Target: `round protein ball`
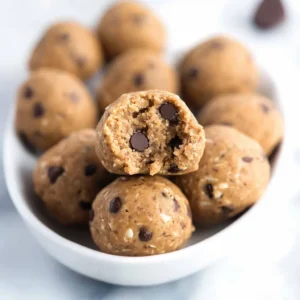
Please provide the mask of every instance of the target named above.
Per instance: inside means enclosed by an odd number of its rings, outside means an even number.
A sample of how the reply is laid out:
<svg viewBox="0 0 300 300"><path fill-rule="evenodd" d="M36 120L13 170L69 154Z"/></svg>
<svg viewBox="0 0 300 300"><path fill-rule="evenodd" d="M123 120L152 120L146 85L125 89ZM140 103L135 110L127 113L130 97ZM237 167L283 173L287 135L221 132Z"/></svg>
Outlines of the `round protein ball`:
<svg viewBox="0 0 300 300"><path fill-rule="evenodd" d="M281 115L271 100L259 94L241 93L243 94L233 94L220 96L207 103L198 115L198 121L204 126L215 124L221 124L229 126L232 126L255 140L261 145L267 155L270 155L275 147L279 144L283 136L283 120Z"/></svg>
<svg viewBox="0 0 300 300"><path fill-rule="evenodd" d="M147 177L120 177L100 192L93 203L90 224L90 230L94 241L101 251L112 254L126 256L144 256L165 253L177 250L184 246L194 230L191 219L190 207L188 201L178 187L165 178L159 176Z"/></svg>
<svg viewBox="0 0 300 300"><path fill-rule="evenodd" d="M149 91L129 93L123 95L116 101L107 108L97 127L97 136L96 153L103 164L110 172L120 174L148 174L153 175L157 174L174 175L189 173L198 169L198 164L202 156L205 144L205 138L204 131L183 101L176 95L168 92L156 90L149 90Z"/></svg>
<svg viewBox="0 0 300 300"><path fill-rule="evenodd" d="M114 60L109 67L107 72L101 82L97 91L97 101L100 107L100 111L104 111L107 106L119 98L122 94L130 92L153 89L158 89L176 93L178 92L178 79L177 74L173 68L163 61L161 57L153 52L147 50L135 49L127 52L121 55Z"/></svg>
<svg viewBox="0 0 300 300"><path fill-rule="evenodd" d="M51 69L41 69L31 73L30 77L23 83L18 92L15 120L15 125L17 133L24 144L30 151L41 150L45 150L52 146L65 137L75 131L86 128L94 128L97 121L97 114L96 107L89 93L81 81L71 74L57 70Z"/></svg>
<svg viewBox="0 0 300 300"><path fill-rule="evenodd" d="M30 70L35 70L44 67L54 68L66 71L75 75L83 80L87 79L97 72L102 65L103 59L102 48L95 34L81 24L74 22L63 22L52 25L46 32L36 46L29 61L29 66Z"/></svg>
<svg viewBox="0 0 300 300"><path fill-rule="evenodd" d="M153 14L153 12L138 3L132 2L122 2L114 5L105 13L98 26L98 33L99 37L102 42L106 57L111 59L120 54L134 48L143 48L150 49L156 52L160 52L164 49L166 42L166 35L164 27L160 20Z"/></svg>
<svg viewBox="0 0 300 300"><path fill-rule="evenodd" d="M198 109L214 97L221 94L231 93L252 91L256 89L258 81L258 71L248 50L238 42L227 37L221 36L217 36L206 41L198 45L186 54L180 66L182 91L184 99L191 108Z"/></svg>
<svg viewBox="0 0 300 300"><path fill-rule="evenodd" d="M206 227L219 224L239 214L259 200L267 186L270 176L270 166L268 160L261 147L258 143L237 130L228 126L216 125L205 127L206 137L206 145L204 153L199 165L199 169L193 173L176 177L175 181L182 190L190 202L194 222Z"/></svg>
<svg viewBox="0 0 300 300"><path fill-rule="evenodd" d="M60 223L66 225L81 225L88 224L89 212L92 203L100 189L109 183L111 177L99 161L94 150L95 146L96 135L95 130L89 129L85 129L72 134L50 149L39 159L33 174L34 188L36 193L41 199L50 213Z"/></svg>

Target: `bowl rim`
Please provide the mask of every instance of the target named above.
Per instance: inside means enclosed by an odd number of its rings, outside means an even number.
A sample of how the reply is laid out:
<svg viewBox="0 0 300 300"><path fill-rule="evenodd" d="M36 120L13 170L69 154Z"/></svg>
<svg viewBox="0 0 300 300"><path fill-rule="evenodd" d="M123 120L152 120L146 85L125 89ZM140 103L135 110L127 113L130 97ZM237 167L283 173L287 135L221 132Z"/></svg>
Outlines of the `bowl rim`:
<svg viewBox="0 0 300 300"><path fill-rule="evenodd" d="M289 137L288 133L289 131L288 118L286 118L286 108L283 104L283 91L277 85L279 81L278 79L277 72L270 72L269 66L267 74L273 74L269 76L274 84L277 97L277 101L278 107L283 116L284 124L284 137L278 155L278 159L274 168L271 179L261 199L249 210L236 220L223 229L202 241L173 252L149 256L132 257L128 256L120 256L104 253L73 242L53 231L39 220L26 204L21 194L14 186L15 185L12 172L10 170L10 160L11 152L9 140L14 133L14 118L15 104L7 120L4 137L3 158L3 168L6 185L8 189L10 197L14 205L26 224L35 230L46 239L59 246L69 249L77 254L87 256L98 261L103 261L120 264L156 264L162 262L177 260L183 257L191 256L195 253L203 251L208 251L212 244L219 244L218 248L221 249L229 246L223 244L226 240L231 241L233 240L227 237L232 237L242 225L245 226L252 219L254 214L258 214L261 206L270 198L273 188L280 179L279 175L284 166L284 162L288 152ZM221 251L219 251L219 257L223 256Z"/></svg>

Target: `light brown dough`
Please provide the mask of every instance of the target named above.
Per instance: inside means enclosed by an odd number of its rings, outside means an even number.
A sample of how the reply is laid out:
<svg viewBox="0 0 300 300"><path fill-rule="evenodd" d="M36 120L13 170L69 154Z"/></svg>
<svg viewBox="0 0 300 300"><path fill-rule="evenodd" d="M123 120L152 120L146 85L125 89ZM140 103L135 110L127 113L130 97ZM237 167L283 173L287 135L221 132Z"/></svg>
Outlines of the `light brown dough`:
<svg viewBox="0 0 300 300"><path fill-rule="evenodd" d="M81 79L87 79L99 70L103 62L103 57L101 45L96 36L96 35L87 28L76 22L61 22L53 25L48 28L34 50L29 61L29 66L30 70L35 70L44 67L54 68L66 71L75 75Z"/></svg>
<svg viewBox="0 0 300 300"><path fill-rule="evenodd" d="M90 129L86 129L74 133L50 149L39 159L33 174L34 186L36 193L41 199L52 216L63 225L81 225L88 224L88 216L91 205L97 194L100 190L113 179L99 161L95 153L95 143L96 135L95 130Z"/></svg>
<svg viewBox="0 0 300 300"><path fill-rule="evenodd" d="M201 111L198 116L198 121L204 126L215 124L220 124L232 126L260 143L267 155L271 154L273 150L281 140L283 136L283 122L282 117L272 101L265 97L258 94L243 93L241 94L233 94L221 96L215 98L207 104Z"/></svg>
<svg viewBox="0 0 300 300"><path fill-rule="evenodd" d="M75 131L86 128L94 128L97 120L97 113L95 105L89 93L81 81L71 74L62 71L51 69L41 69L31 73L30 77L23 83L19 89L17 99L17 105L15 118L16 130L21 140L28 149L32 151L39 150L45 150L57 143L60 140Z"/></svg>
<svg viewBox="0 0 300 300"><path fill-rule="evenodd" d="M107 106L119 98L122 94L130 92L153 89L158 89L176 93L178 92L178 78L174 69L166 63L163 60L160 56L148 50L134 49L122 54L112 62L102 80L97 91L97 100L102 113Z"/></svg>
<svg viewBox="0 0 300 300"><path fill-rule="evenodd" d="M268 183L270 175L270 166L268 160L261 147L258 143L237 130L231 127L219 125L213 125L205 127L206 137L206 145L205 150L197 171L186 175L176 177L175 181L182 190L190 202L194 222L204 226L210 226L218 224L227 220L237 215L242 212L260 199Z"/></svg>
<svg viewBox="0 0 300 300"><path fill-rule="evenodd" d="M142 256L158 254L170 252L182 248L190 237L194 229L192 224L189 204L186 198L177 186L165 178L158 176L151 177L147 176L143 177L120 177L100 192L93 204L93 210L91 215L90 228L93 240L101 251L112 254L126 256Z"/></svg>
<svg viewBox="0 0 300 300"><path fill-rule="evenodd" d="M156 52L161 52L165 46L166 42L166 35L164 27L160 20L156 17L152 11L140 4L135 2L127 2L129 1L115 4L104 14L98 26L98 34L102 42L106 56L110 59L122 53L134 48L143 48L150 49Z"/></svg>
<svg viewBox="0 0 300 300"><path fill-rule="evenodd" d="M191 108L195 109L199 108L216 96L221 94L242 92L255 90L258 82L258 72L253 60L248 50L239 42L224 36L216 36L196 46L186 54L180 66L181 80L183 99Z"/></svg>
<svg viewBox="0 0 300 300"><path fill-rule="evenodd" d="M205 142L204 130L198 123L193 115L182 100L177 95L163 91L155 90L130 93L123 95L116 101L107 108L97 127L97 136L96 153L103 164L110 172L120 174L148 174L153 175L157 174L172 175L184 174L197 170L199 161L203 153Z"/></svg>

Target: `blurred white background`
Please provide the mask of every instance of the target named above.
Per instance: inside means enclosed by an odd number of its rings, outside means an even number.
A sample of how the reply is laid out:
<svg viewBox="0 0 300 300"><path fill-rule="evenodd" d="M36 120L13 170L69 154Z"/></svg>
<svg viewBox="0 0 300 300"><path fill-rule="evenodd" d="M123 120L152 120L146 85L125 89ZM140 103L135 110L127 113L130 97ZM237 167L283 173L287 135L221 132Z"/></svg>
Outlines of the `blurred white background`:
<svg viewBox="0 0 300 300"><path fill-rule="evenodd" d="M46 254L34 240L14 208L6 191L1 164L0 183L0 299L39 299L103 299L107 300L124 299L158 299L245 300L300 300L300 259L298 253L300 253L300 207L299 203L300 193L297 183L300 173L300 140L298 131L299 93L295 88L293 99L284 99L291 106L289 118L294 124L294 137L291 152L293 167L287 176L291 177L291 184L281 187L287 191L287 198L282 200L283 205L280 213L267 217L262 236L256 237L256 243L250 247L244 247L243 253L233 253L231 257L197 274L176 282L152 288L122 288L94 281L74 273L59 264ZM254 53L260 53L259 61L265 60L267 65L278 64L283 66L288 72L282 86L288 89L294 89L300 76L300 0L285 0L288 17L286 22L276 29L268 31L259 31L251 24L251 18L259 0L212 0L208 1L176 0L143 0L163 19L169 32L169 51L186 48L213 33L228 33L247 43ZM29 52L43 30L53 22L64 19L75 19L93 27L105 7L115 1L52 0L2 0L0 4L0 132L2 145L4 127L8 112L14 101L17 87L27 76L26 64Z"/></svg>

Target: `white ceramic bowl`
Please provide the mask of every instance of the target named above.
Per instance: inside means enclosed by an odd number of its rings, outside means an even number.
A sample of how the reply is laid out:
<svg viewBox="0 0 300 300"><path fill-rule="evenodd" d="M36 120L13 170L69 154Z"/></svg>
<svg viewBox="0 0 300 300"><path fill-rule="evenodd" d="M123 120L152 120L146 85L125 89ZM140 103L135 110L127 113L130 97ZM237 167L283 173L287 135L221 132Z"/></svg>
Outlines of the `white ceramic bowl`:
<svg viewBox="0 0 300 300"><path fill-rule="evenodd" d="M91 240L88 230L71 229L60 227L52 223L37 200L33 192L31 174L36 161L35 157L26 152L18 140L14 131L13 116L8 121L5 137L4 148L4 170L8 189L15 206L32 233L48 253L64 265L75 271L95 279L116 284L137 286L158 284L178 279L200 270L213 263L218 259L227 255L242 244L259 230L263 223L259 221L266 217L265 213L269 206L275 204L276 199L280 199L282 191L282 183L283 177L279 175L283 172L285 163L287 144L287 138L283 143L273 166L273 175L267 190L259 202L231 224L226 224L210 230L197 230L188 244L185 248L171 253L147 257L125 257L110 255L97 251ZM275 78L275 74L281 73L272 70L272 80L262 75L262 90L277 101L278 105L284 116L282 101L285 97L280 88L275 90L273 86L280 87L280 80Z"/></svg>

